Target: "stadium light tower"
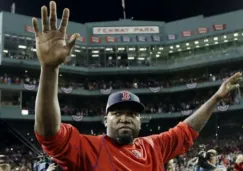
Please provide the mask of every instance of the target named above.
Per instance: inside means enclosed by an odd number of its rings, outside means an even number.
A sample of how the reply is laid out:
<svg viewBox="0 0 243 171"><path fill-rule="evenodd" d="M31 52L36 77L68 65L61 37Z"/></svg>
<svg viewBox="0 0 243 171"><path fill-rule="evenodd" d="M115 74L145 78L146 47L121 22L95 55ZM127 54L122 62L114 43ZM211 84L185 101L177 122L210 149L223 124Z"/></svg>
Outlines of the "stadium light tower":
<svg viewBox="0 0 243 171"><path fill-rule="evenodd" d="M126 15L125 4L125 0L122 0L123 15L124 19L126 19Z"/></svg>

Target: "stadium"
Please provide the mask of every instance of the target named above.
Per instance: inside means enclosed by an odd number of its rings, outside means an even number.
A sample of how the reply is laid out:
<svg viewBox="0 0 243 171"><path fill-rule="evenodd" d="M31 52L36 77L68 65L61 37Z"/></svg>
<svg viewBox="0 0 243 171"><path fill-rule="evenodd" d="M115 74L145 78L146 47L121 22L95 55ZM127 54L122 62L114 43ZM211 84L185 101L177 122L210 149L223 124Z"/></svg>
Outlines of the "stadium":
<svg viewBox="0 0 243 171"><path fill-rule="evenodd" d="M60 66L58 95L61 111L61 121L71 124L84 134L93 135L105 134L106 130L104 124L105 106L109 95L122 90L126 90L138 95L145 106L145 110L141 115L142 125L139 136L146 136L163 132L175 126L193 113L214 94L222 83L236 72L242 71L243 58L243 24L242 20L243 10L208 17L198 16L167 23L163 22L139 21L130 19L106 22L81 23L69 22L67 33L67 39L74 33L80 34L71 54L65 63ZM32 170L33 163L43 152L34 134L35 100L39 84L40 68L36 52L34 29L31 22L32 17L6 12L0 12L0 47L1 53L0 64L0 98L1 102L0 113L0 154L7 156L11 164L12 170ZM243 108L241 89L240 88L230 93L226 98L218 103L213 114L193 146L187 153L174 158L174 166L176 171L187 171L194 169L193 159L203 150L215 149L218 154L218 165L230 170L233 168L237 155L242 154L243 126L242 112Z"/></svg>

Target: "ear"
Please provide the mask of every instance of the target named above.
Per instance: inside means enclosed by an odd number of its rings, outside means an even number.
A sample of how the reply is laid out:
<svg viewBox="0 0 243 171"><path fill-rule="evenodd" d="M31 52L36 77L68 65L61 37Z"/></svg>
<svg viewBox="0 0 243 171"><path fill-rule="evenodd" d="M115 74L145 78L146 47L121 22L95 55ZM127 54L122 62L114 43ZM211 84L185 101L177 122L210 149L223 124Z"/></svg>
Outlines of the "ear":
<svg viewBox="0 0 243 171"><path fill-rule="evenodd" d="M107 126L107 116L104 116L104 124L106 128Z"/></svg>

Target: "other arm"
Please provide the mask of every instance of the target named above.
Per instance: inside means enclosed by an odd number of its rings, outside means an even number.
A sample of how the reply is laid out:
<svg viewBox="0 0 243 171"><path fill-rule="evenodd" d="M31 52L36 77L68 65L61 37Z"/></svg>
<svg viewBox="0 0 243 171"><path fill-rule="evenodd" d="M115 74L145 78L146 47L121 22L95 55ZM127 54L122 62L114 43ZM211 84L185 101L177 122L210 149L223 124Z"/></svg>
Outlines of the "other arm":
<svg viewBox="0 0 243 171"><path fill-rule="evenodd" d="M223 83L217 92L205 103L194 113L186 119L183 121L186 123L195 130L199 132L201 131L211 116L218 102L223 98L230 92L235 89L239 87L239 86L238 82L241 80L241 76L242 74L238 72L238 73L235 74Z"/></svg>

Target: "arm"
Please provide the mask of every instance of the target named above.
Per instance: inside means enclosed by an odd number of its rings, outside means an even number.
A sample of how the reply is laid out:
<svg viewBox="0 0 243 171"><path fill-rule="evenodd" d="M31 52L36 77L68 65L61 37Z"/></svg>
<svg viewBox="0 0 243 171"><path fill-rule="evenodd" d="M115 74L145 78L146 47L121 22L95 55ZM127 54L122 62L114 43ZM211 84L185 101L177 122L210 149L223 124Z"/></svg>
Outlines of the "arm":
<svg viewBox="0 0 243 171"><path fill-rule="evenodd" d="M42 32L39 32L36 18L33 18L32 22L35 31L37 55L40 62L41 66L40 82L36 100L35 113L35 131L40 135L46 137L55 135L59 131L61 122L60 109L58 101L58 81L59 67L66 59L69 55L73 46L74 46L76 40L79 36L78 34L74 34L71 38L69 43L67 44L65 40L66 30L68 22L69 16L69 9L64 9L62 18L59 29L57 29L56 24L57 19L56 8L56 3L52 1L50 3L50 18L48 21L48 14L47 7L43 6L41 9L42 29Z"/></svg>
<svg viewBox="0 0 243 171"><path fill-rule="evenodd" d="M213 96L205 103L194 113L186 119L183 121L189 125L195 130L199 132L200 132L207 122L211 116L219 100L218 100L216 96Z"/></svg>
<svg viewBox="0 0 243 171"><path fill-rule="evenodd" d="M193 114L183 121L186 123L190 126L195 130L199 132L201 131L211 116L218 102L222 99L229 93L233 90L239 87L239 86L238 82L241 80L241 76L242 74L238 72L238 73L235 74L223 83L217 92Z"/></svg>
<svg viewBox="0 0 243 171"><path fill-rule="evenodd" d="M58 94L58 77L59 69L53 69L49 68L43 67L41 68L40 81L40 82L37 94L35 110L35 131L39 134L43 136L52 136L56 134L60 128L61 118L60 113L60 109L57 96Z"/></svg>

